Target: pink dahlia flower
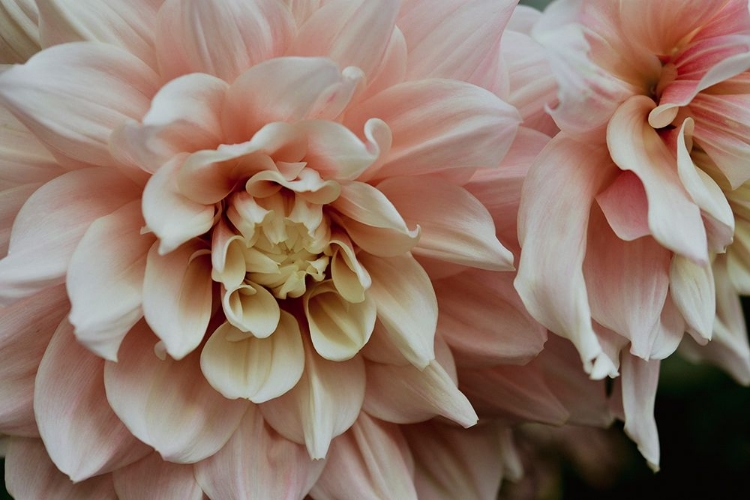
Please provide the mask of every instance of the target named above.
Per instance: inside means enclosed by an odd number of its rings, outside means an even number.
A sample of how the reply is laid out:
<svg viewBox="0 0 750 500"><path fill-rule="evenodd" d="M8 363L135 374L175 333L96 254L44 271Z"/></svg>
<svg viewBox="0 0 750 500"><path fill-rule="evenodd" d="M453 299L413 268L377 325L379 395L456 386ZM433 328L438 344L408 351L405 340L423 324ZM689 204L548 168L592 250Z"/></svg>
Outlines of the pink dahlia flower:
<svg viewBox="0 0 750 500"><path fill-rule="evenodd" d="M735 287L737 262L748 263L745 229L734 221L744 219L742 189L734 191L749 179L750 139L746 124L750 54L750 16L746 0L652 2L647 0L563 1L554 2L532 29L532 35L547 47L560 91L551 113L561 131L538 156L526 179L519 215L519 236L522 249L516 286L531 314L549 329L572 340L592 377L601 378L622 373L622 399L627 432L637 441L645 457L656 468L660 456L652 410L660 360L674 352L687 330L698 345L714 339L706 348L690 348L724 364L741 380L750 383L750 352ZM748 290L744 274L739 289Z"/></svg>
<svg viewBox="0 0 750 500"><path fill-rule="evenodd" d="M2 39L12 49L4 62L24 62L0 72L0 214L3 255L0 265L0 329L2 397L0 432L11 436L7 453L8 487L16 497L137 498L314 498L450 496L457 483L480 499L494 496L503 467L497 447L504 427L490 423L470 431L426 421L437 415L466 427L478 422L474 408L457 386L456 359L494 364L527 361L539 351L547 333L527 315L509 283L514 256L495 236L514 228L517 197L501 199L506 176L517 180L529 162L505 176L492 174L513 144L521 119L545 121L531 104L523 116L505 100L522 86L508 81L500 41L515 1L407 1L155 0L52 0L16 3L5 23L21 30ZM538 151L539 133L524 129L514 147L522 158ZM475 454L481 464L467 472L461 459ZM510 317L509 331L494 328ZM444 477L457 478L446 491Z"/></svg>

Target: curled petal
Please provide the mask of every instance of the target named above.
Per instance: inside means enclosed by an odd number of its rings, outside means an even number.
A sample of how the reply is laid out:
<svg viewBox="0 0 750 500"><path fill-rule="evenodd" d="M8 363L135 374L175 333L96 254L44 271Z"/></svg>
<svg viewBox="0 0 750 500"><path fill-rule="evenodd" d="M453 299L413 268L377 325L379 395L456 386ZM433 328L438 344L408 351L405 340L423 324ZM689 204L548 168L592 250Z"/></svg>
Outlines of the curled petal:
<svg viewBox="0 0 750 500"><path fill-rule="evenodd" d="M350 240L346 234L336 231L330 238L329 243L334 248L330 267L332 280L338 292L349 302L356 303L364 301L366 297L366 290L372 285L372 279L367 271L358 260Z"/></svg>
<svg viewBox="0 0 750 500"><path fill-rule="evenodd" d="M225 291L222 303L227 320L236 328L243 332L247 332L258 338L266 338L274 332L279 324L280 311L277 300L265 287L251 283L247 283L231 291Z"/></svg>
<svg viewBox="0 0 750 500"><path fill-rule="evenodd" d="M225 220L221 219L218 224L214 226L212 233L212 247L211 251L212 269L212 279L223 284L225 288L230 290L238 288L242 283L245 277L246 269L243 250L246 246L244 243L242 236L235 234L229 227Z"/></svg>
<svg viewBox="0 0 750 500"><path fill-rule="evenodd" d="M303 348L300 331L296 319L284 310L276 330L267 338L246 337L238 340L234 338L237 333L234 327L226 322L213 333L203 348L201 355L201 368L209 383L218 391L229 399L245 398L256 403L261 403L282 395L292 388L299 381L305 365Z"/></svg>

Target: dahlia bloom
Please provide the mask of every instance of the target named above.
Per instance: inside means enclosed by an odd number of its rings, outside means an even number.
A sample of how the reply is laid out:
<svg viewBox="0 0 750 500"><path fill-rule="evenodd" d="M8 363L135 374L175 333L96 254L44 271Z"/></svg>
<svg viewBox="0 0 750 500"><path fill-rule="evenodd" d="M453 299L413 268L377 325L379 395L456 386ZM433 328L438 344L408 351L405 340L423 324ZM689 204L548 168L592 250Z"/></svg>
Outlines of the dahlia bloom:
<svg viewBox="0 0 750 500"><path fill-rule="evenodd" d="M502 473L505 426L491 422L468 431L429 419L438 415L468 428L477 422L477 414L457 385L456 360L482 359L486 365L526 362L540 351L547 332L527 315L511 286L513 255L496 237L495 221L503 220L505 231L514 226L516 200L493 199L492 213L481 196L502 193L503 175L492 175L513 145L523 159L538 152L539 133L526 129L514 143L521 120L549 127L533 105L522 115L506 101L521 85L509 83L500 42L515 1L426 1L137 0L51 0L16 3L4 23L19 28L2 41L11 48L0 76L1 176L0 344L3 354L0 432L9 436L6 465L9 490L19 499L68 495L78 498L281 498L363 496L411 499L418 494L449 498L460 488L480 499L494 496ZM466 314L496 310L478 326L468 327ZM515 326L504 333L488 322L507 319ZM476 456L479 465L471 472L464 465ZM508 176L518 179L528 162Z"/></svg>
<svg viewBox="0 0 750 500"><path fill-rule="evenodd" d="M659 449L652 409L660 361L678 347L686 330L697 344L707 344L706 356L722 362L741 380L750 383L750 353L736 290L747 290L747 279L733 269L747 265L746 225L734 221L744 218L742 189L736 190L749 179L750 136L747 132L747 82L750 66L750 17L746 0L652 2L648 0L560 1L553 3L532 29L532 36L547 47L560 90L550 112L561 132L548 144L529 171L519 211L519 237L522 249L516 286L530 313L550 330L570 339L577 346L587 371L596 379L623 373L620 384L626 428L653 467L658 465Z"/></svg>

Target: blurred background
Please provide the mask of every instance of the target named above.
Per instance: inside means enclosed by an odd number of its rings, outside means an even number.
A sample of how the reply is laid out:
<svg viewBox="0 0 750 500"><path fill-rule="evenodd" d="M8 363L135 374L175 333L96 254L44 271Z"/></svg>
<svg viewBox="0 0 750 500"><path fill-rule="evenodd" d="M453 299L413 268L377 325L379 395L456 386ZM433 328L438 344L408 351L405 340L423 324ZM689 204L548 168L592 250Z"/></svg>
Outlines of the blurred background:
<svg viewBox="0 0 750 500"><path fill-rule="evenodd" d="M675 355L662 363L659 389L655 409L661 444L661 471L655 474L650 470L630 440L624 435L621 423L606 431L579 429L561 434L550 428L529 428L526 435L537 444L534 453L526 465L528 478L518 483L504 483L501 500L599 500L662 499L675 498L712 500L750 498L750 388L742 387L718 369L705 365L694 365ZM520 3L543 9L549 0L521 0ZM750 300L743 300L746 318L750 310ZM0 500L9 499L9 495L0 487ZM605 448L614 449L614 453L597 453ZM587 445L592 453L586 454Z"/></svg>

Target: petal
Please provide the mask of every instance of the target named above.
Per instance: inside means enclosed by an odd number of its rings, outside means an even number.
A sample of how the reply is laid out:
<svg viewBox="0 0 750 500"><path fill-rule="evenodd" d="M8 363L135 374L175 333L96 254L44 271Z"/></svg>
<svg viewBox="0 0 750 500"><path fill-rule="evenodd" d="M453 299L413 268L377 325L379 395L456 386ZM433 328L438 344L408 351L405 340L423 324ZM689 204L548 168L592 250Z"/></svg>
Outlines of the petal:
<svg viewBox="0 0 750 500"><path fill-rule="evenodd" d="M434 357L434 337L437 323L438 307L436 296L429 278L419 264L409 254L396 257L386 258L374 257L363 253L359 256L362 263L371 275L373 282L367 293L375 303L378 318L385 327L384 331L390 342L397 346L403 355L418 368L425 368Z"/></svg>
<svg viewBox="0 0 750 500"><path fill-rule="evenodd" d="M159 255L156 243L151 248L147 257L143 289L143 312L146 320L157 336L164 342L167 351L174 359L181 359L196 348L201 342L206 332L212 310L212 286L210 260L197 243L184 245L177 250L167 255Z"/></svg>
<svg viewBox="0 0 750 500"><path fill-rule="evenodd" d="M463 82L431 79L398 84L357 105L347 112L345 123L351 130L361 130L368 119L375 117L382 119L391 129L393 140L390 152L384 164L378 163L359 179L381 179L393 176L430 174L457 168L496 167L510 147L521 119L516 109L502 101L488 91Z"/></svg>
<svg viewBox="0 0 750 500"><path fill-rule="evenodd" d="M414 80L429 78L445 78L465 81L494 91L498 81L498 64L500 60L500 39L516 4L512 1L475 0L471 1L451 1L434 4L427 2L406 2L399 17L399 27L403 30L409 50L407 79Z"/></svg>
<svg viewBox="0 0 750 500"><path fill-rule="evenodd" d="M648 223L648 201L645 190L641 181L635 174L629 171L622 171L612 183L601 193L595 199L603 212L611 228L620 240L631 241L650 234Z"/></svg>
<svg viewBox="0 0 750 500"><path fill-rule="evenodd" d="M525 364L540 352L547 337L547 331L527 313L513 286L513 275L509 273L495 273L470 270L436 282L435 287L439 307L438 328L441 337L449 344L459 366L474 367L491 366L499 364Z"/></svg>
<svg viewBox="0 0 750 500"><path fill-rule="evenodd" d="M97 0L39 0L37 4L39 8L39 27L41 43L46 48L55 45L72 42L83 41L101 42L120 47L137 56L152 68L156 69L156 56L154 46L154 39L156 14L163 0L137 0L130 2L101 2Z"/></svg>
<svg viewBox="0 0 750 500"><path fill-rule="evenodd" d="M194 476L193 467L186 465L175 464L164 460L155 451L138 462L117 470L113 472L114 487L120 500L138 500L151 497L167 500L202 500L204 495Z"/></svg>
<svg viewBox="0 0 750 500"><path fill-rule="evenodd" d="M554 332L571 340L578 349L587 371L591 371L594 360L603 353L591 325L591 314L582 267L585 254L590 209L595 197L614 169L608 166L608 152L603 148L592 148L560 135L551 141L540 154L526 178L519 211L519 239L523 248L515 286L528 310L538 321Z"/></svg>
<svg viewBox="0 0 750 500"><path fill-rule="evenodd" d="M245 398L258 404L280 396L292 389L299 380L304 369L305 362L300 330L296 319L284 310L277 329L267 338L248 337L240 340L231 339L232 335L237 333L236 329L227 323L218 328L211 336L203 348L201 355L201 368L208 382L225 397L230 399Z"/></svg>
<svg viewBox="0 0 750 500"><path fill-rule="evenodd" d="M59 286L46 289L32 296L0 309L0 350L3 354L4 360L0 367L0 400L4 402L0 408L0 433L25 436L37 436L38 432L33 411L34 383L38 368L48 344L57 327L67 314L69 307L64 288Z"/></svg>
<svg viewBox="0 0 750 500"><path fill-rule="evenodd" d="M0 256L6 256L8 250L13 222L26 200L43 184L39 183L27 184L13 187L0 191Z"/></svg>
<svg viewBox="0 0 750 500"><path fill-rule="evenodd" d="M7 455L5 459L5 473L7 490L14 498L19 499L51 498L63 500L117 500L111 474L106 474L75 483L57 468L50 459L41 440L15 437L11 439Z"/></svg>
<svg viewBox="0 0 750 500"><path fill-rule="evenodd" d="M360 68L369 79L380 66L389 43L401 2L394 0L385 0L375 3L364 0L332 0L319 9L301 26L298 34L290 50L290 54L305 56L323 56L331 58L342 67L353 66Z"/></svg>
<svg viewBox="0 0 750 500"><path fill-rule="evenodd" d="M458 389L455 379L455 367L449 347L443 342L437 342L436 348L437 360L432 360L423 370L412 366L394 366L368 362L366 366L367 370L367 387L363 409L370 415L385 421L401 424L421 422L438 415L451 419L464 427L469 427L477 423L477 415L465 395Z"/></svg>
<svg viewBox="0 0 750 500"><path fill-rule="evenodd" d="M9 302L14 299L30 295L47 286L62 283L71 257L76 246L91 223L98 218L107 215L137 197L137 189L135 185L112 169L102 168L94 168L69 172L47 183L31 195L20 211L15 220L9 244L8 256L0 261L0 302Z"/></svg>
<svg viewBox="0 0 750 500"><path fill-rule="evenodd" d="M112 408L136 437L155 448L165 460L177 463L194 463L212 455L224 445L236 429L250 402L243 400L227 400L212 388L205 379L200 369L198 353L193 353L179 362L169 358L159 359L155 353L154 345L157 339L150 334L147 327L141 322L127 336L120 349L120 358L118 362L106 362L104 370L104 381L107 399Z"/></svg>
<svg viewBox="0 0 750 500"><path fill-rule="evenodd" d="M225 291L223 299L223 309L229 323L242 332L248 332L253 336L259 338L266 338L278 328L280 311L277 300L265 287L251 283L240 286L231 292Z"/></svg>
<svg viewBox="0 0 750 500"><path fill-rule="evenodd" d="M622 394L625 417L625 433L637 443L638 449L654 471L658 471L659 465L659 441L654 414L654 405L658 381L660 364L659 360L645 361L634 356L624 354L622 364Z"/></svg>
<svg viewBox="0 0 750 500"><path fill-rule="evenodd" d="M332 362L319 357L311 345L305 341L305 369L299 382L293 389L282 396L262 404L260 408L266 421L278 432L287 439L305 445L311 458L316 459L325 458L332 439L349 429L358 416L364 399L365 387L365 373L363 360L359 357L343 362Z"/></svg>
<svg viewBox="0 0 750 500"><path fill-rule="evenodd" d="M142 318L142 294L147 254L154 241L153 235L140 235L143 224L139 200L135 200L106 216L98 219L89 227L71 257L66 283L71 305L69 320L74 327L77 339L93 352L102 357L115 361L120 343L132 326Z"/></svg>
<svg viewBox="0 0 750 500"><path fill-rule="evenodd" d="M193 201L182 194L177 185L178 174L188 156L184 155L179 155L160 168L150 179L143 193L143 214L148 228L155 233L160 240L159 253L164 254L170 252L191 239L205 233L213 226L215 209L212 205L206 205Z"/></svg>
<svg viewBox="0 0 750 500"><path fill-rule="evenodd" d="M329 244L333 250L330 267L332 281L340 295L351 303L358 303L364 301L366 297L366 291L371 286L372 282L370 275L358 260L351 241L346 234L336 231L330 237Z"/></svg>
<svg viewBox="0 0 750 500"><path fill-rule="evenodd" d="M352 303L338 293L332 281L325 281L317 285L304 295L304 303L305 315L308 321L311 339L316 351L324 358L333 361L343 361L354 357L367 342L374 328L376 317L376 309L374 301L369 295L362 302Z"/></svg>
<svg viewBox="0 0 750 500"><path fill-rule="evenodd" d="M277 433L265 423L259 410L251 405L247 410L238 428L224 447L211 457L195 465L195 476L201 486L210 498L233 499L283 499L303 498L318 478L325 463L323 460L311 460L304 447L288 440Z"/></svg>
<svg viewBox="0 0 750 500"><path fill-rule="evenodd" d="M676 254L672 259L669 272L670 292L675 305L684 318L688 327L705 339L710 340L713 332L716 312L716 296L714 278L711 264L700 266L687 259Z"/></svg>
<svg viewBox="0 0 750 500"><path fill-rule="evenodd" d="M411 453L398 426L372 418L365 413L361 414L350 430L332 442L325 468L322 475L313 488L311 495L320 500L331 500L345 498L354 491L358 491L358 498L372 500L387 498L396 498L405 500L417 498L412 477Z"/></svg>
<svg viewBox="0 0 750 500"><path fill-rule="evenodd" d="M650 126L645 118L654 105L650 98L642 96L634 96L621 105L614 114L607 130L608 146L614 161L621 169L633 171L643 183L649 203L648 219L651 232L656 240L671 250L701 263L708 262L706 235L699 209L692 200L679 179L675 158L662 141L657 132Z"/></svg>
<svg viewBox="0 0 750 500"><path fill-rule="evenodd" d="M132 54L113 46L101 44L80 42L52 47L39 53L22 66L15 66L0 76L0 100L65 164L80 162L93 165L117 166L109 150L108 141L112 131L127 119L138 119L144 115L157 88L157 77L153 70Z"/></svg>
<svg viewBox="0 0 750 500"><path fill-rule="evenodd" d="M245 70L265 60L280 56L284 53L293 35L294 27L292 16L282 2L271 0L256 0L252 2L237 0L224 0L220 2L205 2L201 0L167 0L159 12L156 44L160 69L167 80L186 73L206 73L231 82Z"/></svg>
<svg viewBox="0 0 750 500"><path fill-rule="evenodd" d="M23 63L41 49L39 40L38 19L38 10L34 0L21 0L2 4L0 12L0 55L0 64L6 64Z"/></svg>
<svg viewBox="0 0 750 500"><path fill-rule="evenodd" d="M107 402L103 378L104 360L95 356L77 343L73 333L73 328L67 321L63 321L55 333L40 365L35 385L34 408L40 434L49 453L56 466L73 480L78 481L119 468L140 459L149 452L149 448L136 439L117 417Z"/></svg>
<svg viewBox="0 0 750 500"><path fill-rule="evenodd" d="M401 215L408 226L419 226L421 230L419 242L413 250L413 254L477 268L492 270L513 270L513 256L495 237L495 227L491 216L483 205L465 189L438 178L423 178L404 177L387 179L378 184L378 188L390 200Z"/></svg>
<svg viewBox="0 0 750 500"><path fill-rule="evenodd" d="M670 292L665 303L661 316L660 321L652 335L653 341L650 351L650 359L665 359L674 353L683 339L683 335L687 329L687 325L682 313L675 304L673 298L674 292ZM712 324L714 314L712 312ZM670 286L674 285L673 281ZM696 314L691 311L691 314Z"/></svg>

